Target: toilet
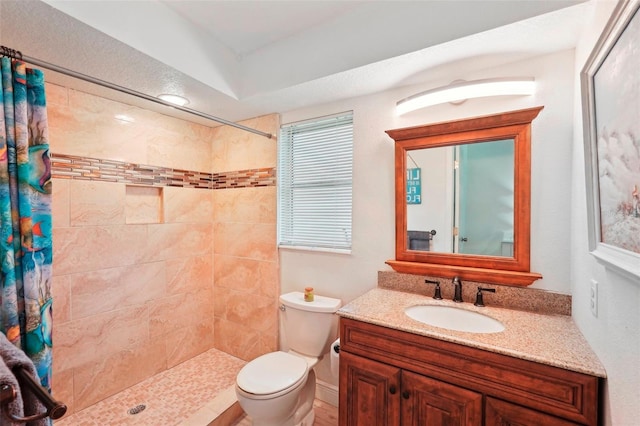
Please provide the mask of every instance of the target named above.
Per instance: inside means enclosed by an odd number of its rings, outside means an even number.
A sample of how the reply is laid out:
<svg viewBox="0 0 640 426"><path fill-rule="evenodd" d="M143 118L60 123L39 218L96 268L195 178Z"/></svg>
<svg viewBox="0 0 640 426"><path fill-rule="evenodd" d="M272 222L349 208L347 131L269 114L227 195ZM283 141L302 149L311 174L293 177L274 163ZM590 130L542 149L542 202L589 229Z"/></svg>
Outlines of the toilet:
<svg viewBox="0 0 640 426"><path fill-rule="evenodd" d="M291 292L280 296L284 332L290 349L288 352L278 351L265 354L247 363L239 372L236 379L236 396L241 407L253 421L253 426L311 426L314 420L313 403L315 396L315 374L313 369L323 355L328 354L336 336L338 319L335 313L341 306L341 300L317 295L309 302L304 301L304 292Z"/></svg>

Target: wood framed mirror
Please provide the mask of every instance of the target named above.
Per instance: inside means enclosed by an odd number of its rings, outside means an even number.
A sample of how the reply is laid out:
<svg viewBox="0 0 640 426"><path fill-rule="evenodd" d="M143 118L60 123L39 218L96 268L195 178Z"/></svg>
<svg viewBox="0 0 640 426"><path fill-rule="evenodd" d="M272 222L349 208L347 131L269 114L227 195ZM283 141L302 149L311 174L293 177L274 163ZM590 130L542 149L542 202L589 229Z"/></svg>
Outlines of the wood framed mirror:
<svg viewBox="0 0 640 426"><path fill-rule="evenodd" d="M531 122L544 107L537 107L492 115L385 131L395 142L395 173L396 259L385 262L398 272L445 277L457 276L462 279L499 284L526 286L541 278L540 274L530 271L531 151Z"/></svg>

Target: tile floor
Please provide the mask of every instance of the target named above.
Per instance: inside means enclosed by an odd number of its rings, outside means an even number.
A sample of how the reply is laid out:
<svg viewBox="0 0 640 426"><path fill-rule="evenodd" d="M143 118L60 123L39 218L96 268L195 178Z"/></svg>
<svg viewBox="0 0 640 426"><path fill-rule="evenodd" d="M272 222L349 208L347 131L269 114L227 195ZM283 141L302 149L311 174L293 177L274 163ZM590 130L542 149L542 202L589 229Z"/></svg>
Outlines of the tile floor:
<svg viewBox="0 0 640 426"><path fill-rule="evenodd" d="M55 421L55 426L118 426L122 425L141 426L251 426L251 420L243 414L236 402L234 385L236 374L246 362L223 352L212 349L175 367L123 391L88 408ZM336 426L338 422L338 408L319 399L314 402L315 412L314 426ZM134 415L128 413L129 409L133 408L140 404L144 404L146 408Z"/></svg>
<svg viewBox="0 0 640 426"><path fill-rule="evenodd" d="M64 417L54 422L56 426L117 426L124 425L147 426L207 426L207 422L203 420L196 421L194 415L206 405L218 400L222 410L228 408L229 399L236 394L230 395L237 373L246 362L225 353L212 349L173 368L165 371L79 412ZM129 414L128 410L139 405L144 404L147 408L134 415Z"/></svg>

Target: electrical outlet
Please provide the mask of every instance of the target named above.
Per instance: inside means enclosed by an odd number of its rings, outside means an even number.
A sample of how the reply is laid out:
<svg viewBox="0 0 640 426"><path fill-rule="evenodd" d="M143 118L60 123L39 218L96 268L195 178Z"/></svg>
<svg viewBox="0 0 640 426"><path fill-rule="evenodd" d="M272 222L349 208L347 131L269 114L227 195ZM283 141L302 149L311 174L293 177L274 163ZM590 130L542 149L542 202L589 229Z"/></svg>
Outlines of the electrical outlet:
<svg viewBox="0 0 640 426"><path fill-rule="evenodd" d="M598 316L598 283L595 279L591 279L590 292L590 306L592 314L596 317Z"/></svg>

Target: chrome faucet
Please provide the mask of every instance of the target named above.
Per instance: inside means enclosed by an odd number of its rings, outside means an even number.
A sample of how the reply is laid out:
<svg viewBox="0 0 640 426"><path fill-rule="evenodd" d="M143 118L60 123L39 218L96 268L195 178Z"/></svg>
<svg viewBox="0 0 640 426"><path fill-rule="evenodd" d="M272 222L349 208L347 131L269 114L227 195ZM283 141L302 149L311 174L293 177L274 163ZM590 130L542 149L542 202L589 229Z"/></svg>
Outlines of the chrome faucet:
<svg viewBox="0 0 640 426"><path fill-rule="evenodd" d="M457 276L453 278L454 290L454 294L453 301L456 302L463 302L462 295L462 282Z"/></svg>

